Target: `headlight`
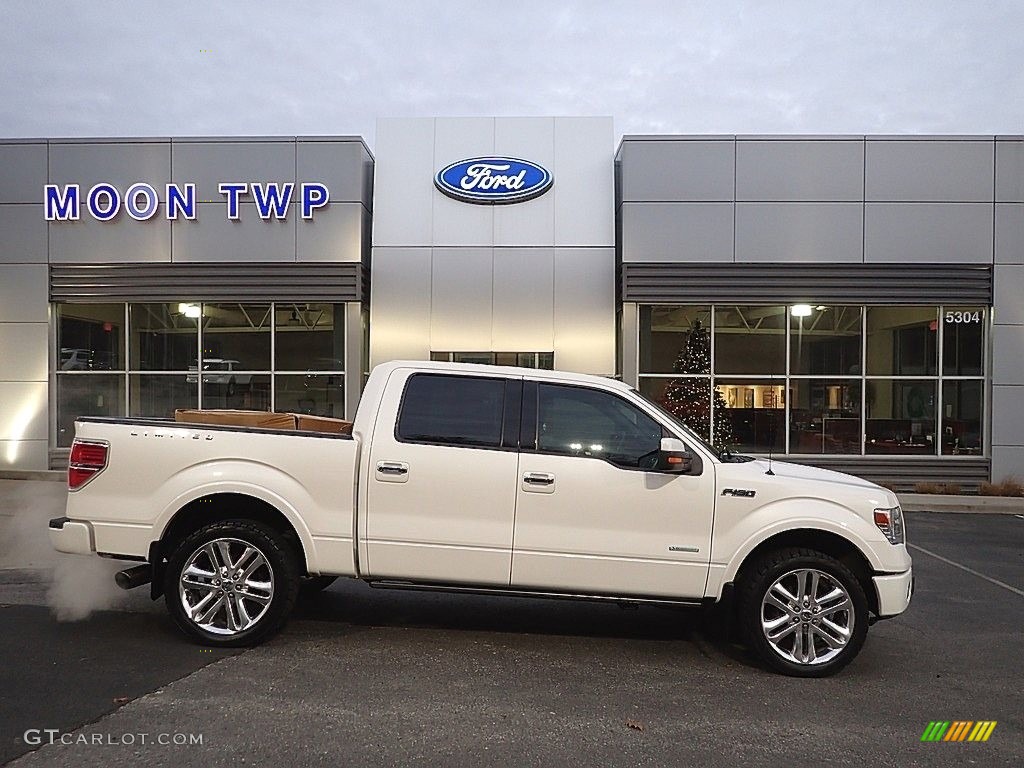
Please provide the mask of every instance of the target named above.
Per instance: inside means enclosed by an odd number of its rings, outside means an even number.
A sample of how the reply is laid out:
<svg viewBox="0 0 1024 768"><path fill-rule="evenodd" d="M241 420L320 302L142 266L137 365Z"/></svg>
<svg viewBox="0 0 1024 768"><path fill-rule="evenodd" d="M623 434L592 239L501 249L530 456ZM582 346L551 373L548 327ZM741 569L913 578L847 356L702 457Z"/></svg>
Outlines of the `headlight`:
<svg viewBox="0 0 1024 768"><path fill-rule="evenodd" d="M892 508L874 510L874 522L881 531L892 544L896 545L905 543L905 530L901 508L897 506Z"/></svg>

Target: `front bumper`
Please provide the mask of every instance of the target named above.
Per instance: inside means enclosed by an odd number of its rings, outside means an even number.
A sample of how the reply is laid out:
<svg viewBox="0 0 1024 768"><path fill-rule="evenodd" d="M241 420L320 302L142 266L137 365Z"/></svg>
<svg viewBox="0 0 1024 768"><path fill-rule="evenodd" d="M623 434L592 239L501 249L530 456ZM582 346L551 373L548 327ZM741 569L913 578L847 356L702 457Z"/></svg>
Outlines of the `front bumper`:
<svg viewBox="0 0 1024 768"><path fill-rule="evenodd" d="M912 568L902 573L873 576L873 580L878 600L878 617L888 617L898 615L906 610L910 602L914 587L913 573Z"/></svg>
<svg viewBox="0 0 1024 768"><path fill-rule="evenodd" d="M61 517L49 520L48 532L51 544L57 551L72 554L91 554L95 551L91 527L86 522L73 521L66 517Z"/></svg>

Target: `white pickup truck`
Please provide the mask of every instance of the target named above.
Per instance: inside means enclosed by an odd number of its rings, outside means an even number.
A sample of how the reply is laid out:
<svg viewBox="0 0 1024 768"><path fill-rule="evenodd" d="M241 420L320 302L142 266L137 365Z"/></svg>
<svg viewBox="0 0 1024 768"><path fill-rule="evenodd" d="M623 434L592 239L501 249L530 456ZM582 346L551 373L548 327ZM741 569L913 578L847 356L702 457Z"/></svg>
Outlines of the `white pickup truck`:
<svg viewBox="0 0 1024 768"><path fill-rule="evenodd" d="M902 514L893 492L855 477L803 466L758 460L718 451L669 414L624 383L595 376L517 368L400 361L377 366L368 380L350 435L177 423L159 420L80 418L71 455L66 516L49 521L49 533L57 550L142 562L117 576L126 589L150 582L153 598L164 595L170 615L185 632L206 645L246 645L258 642L283 625L302 587L317 588L340 576L362 579L372 586L637 603L700 605L731 599L746 643L773 669L795 676L823 676L841 669L860 651L873 620L899 614L908 607L914 585Z"/></svg>

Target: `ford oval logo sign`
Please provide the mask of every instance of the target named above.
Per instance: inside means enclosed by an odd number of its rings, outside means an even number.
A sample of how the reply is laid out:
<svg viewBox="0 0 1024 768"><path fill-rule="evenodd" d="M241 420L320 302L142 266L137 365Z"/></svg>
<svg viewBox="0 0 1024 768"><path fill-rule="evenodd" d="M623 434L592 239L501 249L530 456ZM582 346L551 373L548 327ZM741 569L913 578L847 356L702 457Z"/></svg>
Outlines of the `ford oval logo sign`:
<svg viewBox="0 0 1024 768"><path fill-rule="evenodd" d="M435 184L439 190L448 196L466 202L482 204L505 204L521 202L541 195L552 186L553 178L549 171L536 163L520 159L504 157L480 157L460 161L447 166L435 175Z"/></svg>

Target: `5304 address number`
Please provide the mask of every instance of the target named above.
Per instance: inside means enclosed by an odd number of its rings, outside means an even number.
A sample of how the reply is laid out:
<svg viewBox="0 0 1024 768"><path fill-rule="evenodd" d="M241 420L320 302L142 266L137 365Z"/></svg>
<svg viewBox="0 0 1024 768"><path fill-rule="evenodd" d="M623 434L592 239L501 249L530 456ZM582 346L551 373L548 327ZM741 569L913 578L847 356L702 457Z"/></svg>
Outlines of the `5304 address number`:
<svg viewBox="0 0 1024 768"><path fill-rule="evenodd" d="M982 322L982 313L979 311L947 311L945 314L945 322L957 324L970 323L978 323Z"/></svg>

